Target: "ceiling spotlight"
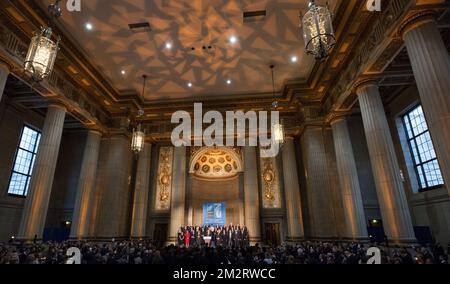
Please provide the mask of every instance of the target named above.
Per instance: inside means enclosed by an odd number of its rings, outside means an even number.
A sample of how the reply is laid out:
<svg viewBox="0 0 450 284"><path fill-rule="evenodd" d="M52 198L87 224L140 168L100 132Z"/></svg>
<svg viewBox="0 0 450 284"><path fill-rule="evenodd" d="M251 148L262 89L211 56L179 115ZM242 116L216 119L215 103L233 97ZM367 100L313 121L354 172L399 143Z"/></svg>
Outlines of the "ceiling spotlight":
<svg viewBox="0 0 450 284"><path fill-rule="evenodd" d="M291 58L291 62L294 63L295 63L299 60L298 59L296 56L292 56Z"/></svg>
<svg viewBox="0 0 450 284"><path fill-rule="evenodd" d="M194 85L190 82L187 84L189 88L190 88Z"/></svg>
<svg viewBox="0 0 450 284"><path fill-rule="evenodd" d="M93 25L90 23L86 23L85 27L86 27L87 30L91 31L93 29Z"/></svg>
<svg viewBox="0 0 450 284"><path fill-rule="evenodd" d="M121 72L122 75L125 75L127 73L125 72L127 71L123 70Z"/></svg>
<svg viewBox="0 0 450 284"><path fill-rule="evenodd" d="M171 49L172 47L172 43L168 42L165 44L165 48L167 49Z"/></svg>
<svg viewBox="0 0 450 284"><path fill-rule="evenodd" d="M225 82L229 85L231 85L232 81L229 79Z"/></svg>
<svg viewBox="0 0 450 284"><path fill-rule="evenodd" d="M237 41L237 37L235 36L231 36L229 39L229 40L231 44L235 44Z"/></svg>

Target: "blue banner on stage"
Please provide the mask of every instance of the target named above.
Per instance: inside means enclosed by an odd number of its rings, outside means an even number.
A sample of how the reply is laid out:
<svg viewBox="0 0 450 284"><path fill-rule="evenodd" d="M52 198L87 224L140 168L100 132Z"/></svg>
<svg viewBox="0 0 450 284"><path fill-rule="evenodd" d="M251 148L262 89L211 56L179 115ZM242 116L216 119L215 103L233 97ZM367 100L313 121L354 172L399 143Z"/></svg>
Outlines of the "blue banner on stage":
<svg viewBox="0 0 450 284"><path fill-rule="evenodd" d="M226 224L226 205L223 201L218 203L204 203L203 206L203 225L218 226L225 226Z"/></svg>

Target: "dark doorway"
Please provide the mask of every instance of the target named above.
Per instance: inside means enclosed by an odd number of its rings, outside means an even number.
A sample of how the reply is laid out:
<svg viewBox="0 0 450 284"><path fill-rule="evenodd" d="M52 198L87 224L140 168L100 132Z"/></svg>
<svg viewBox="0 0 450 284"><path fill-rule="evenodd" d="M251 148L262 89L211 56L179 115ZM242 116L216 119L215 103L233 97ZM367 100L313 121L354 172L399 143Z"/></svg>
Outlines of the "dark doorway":
<svg viewBox="0 0 450 284"><path fill-rule="evenodd" d="M280 233L280 224L278 223L265 223L265 232L266 240L267 244L273 246L277 246L281 244Z"/></svg>
<svg viewBox="0 0 450 284"><path fill-rule="evenodd" d="M154 241L157 246L163 246L167 240L168 230L168 224L166 223L158 223L160 224L155 224L154 232L153 237L154 235Z"/></svg>

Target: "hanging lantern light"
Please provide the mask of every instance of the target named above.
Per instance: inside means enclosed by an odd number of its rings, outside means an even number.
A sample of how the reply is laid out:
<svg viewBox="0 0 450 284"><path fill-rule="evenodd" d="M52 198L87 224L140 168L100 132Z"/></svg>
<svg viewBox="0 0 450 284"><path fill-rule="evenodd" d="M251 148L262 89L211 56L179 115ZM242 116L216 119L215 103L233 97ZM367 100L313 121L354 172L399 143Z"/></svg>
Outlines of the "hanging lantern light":
<svg viewBox="0 0 450 284"><path fill-rule="evenodd" d="M136 127L138 128L133 129L132 140L131 148L133 152L137 154L143 150L144 146L145 138L145 133L141 130L141 126L140 124Z"/></svg>
<svg viewBox="0 0 450 284"><path fill-rule="evenodd" d="M145 141L145 134L142 130L141 128L141 124L138 124L137 128L133 129L132 140L131 148L134 153L137 154L143 150ZM142 98L144 101L145 97L145 89L146 85L147 75L143 74L143 79ZM143 109L139 109L137 117L142 117L145 113Z"/></svg>
<svg viewBox="0 0 450 284"><path fill-rule="evenodd" d="M279 145L283 145L285 141L285 137L284 126L281 121L281 123L272 125L272 129L273 141Z"/></svg>
<svg viewBox="0 0 450 284"><path fill-rule="evenodd" d="M310 0L309 5L309 10L304 16L300 15L303 29L303 35L307 53L314 55L316 59L321 61L325 59L329 56L329 52L335 43L335 35L332 22L332 14L328 8L328 4L324 7L316 5L315 0Z"/></svg>
<svg viewBox="0 0 450 284"><path fill-rule="evenodd" d="M50 75L53 69L59 47L60 39L58 38L56 42L52 40L52 30L49 26L48 28L42 28L40 33L32 38L24 64L25 71L30 72L34 81L41 81ZM61 14L61 9L59 5L59 1L55 1L57 3L49 5L48 9L52 18L58 18Z"/></svg>
<svg viewBox="0 0 450 284"><path fill-rule="evenodd" d="M283 122L281 121L280 123L274 124L271 128L272 140L279 145L283 145L285 140L285 138ZM275 84L274 71L275 65L271 65L270 68L271 68L272 86L273 96L275 99ZM277 111L278 106L279 108L279 103L278 101L274 101L271 106L271 110L273 111Z"/></svg>
<svg viewBox="0 0 450 284"><path fill-rule="evenodd" d="M55 61L57 54L59 44L59 40L55 43L51 38L52 32L51 28L45 28L47 29L42 29L41 33L32 38L31 42L25 61L25 70L31 73L33 80L40 81L49 76L53 69Z"/></svg>

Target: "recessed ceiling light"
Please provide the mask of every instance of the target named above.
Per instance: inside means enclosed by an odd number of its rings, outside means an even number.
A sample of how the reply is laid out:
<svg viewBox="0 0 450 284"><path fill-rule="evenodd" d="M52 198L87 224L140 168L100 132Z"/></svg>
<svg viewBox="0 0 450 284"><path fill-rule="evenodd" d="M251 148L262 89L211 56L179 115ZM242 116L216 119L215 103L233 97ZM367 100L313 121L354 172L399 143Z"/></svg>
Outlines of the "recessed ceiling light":
<svg viewBox="0 0 450 284"><path fill-rule="evenodd" d="M231 36L229 39L229 40L231 44L235 44L237 41L237 37L235 36Z"/></svg>
<svg viewBox="0 0 450 284"><path fill-rule="evenodd" d="M123 70L121 72L122 75L125 75L127 73L125 72L127 71Z"/></svg>
<svg viewBox="0 0 450 284"><path fill-rule="evenodd" d="M189 88L190 88L194 85L190 82L187 84Z"/></svg>
<svg viewBox="0 0 450 284"><path fill-rule="evenodd" d="M225 82L229 85L231 85L232 81L229 79Z"/></svg>
<svg viewBox="0 0 450 284"><path fill-rule="evenodd" d="M172 43L168 42L165 44L165 48L167 49L171 49L172 47Z"/></svg>
<svg viewBox="0 0 450 284"><path fill-rule="evenodd" d="M296 63L298 60L297 56L293 56L292 55L291 60L292 63Z"/></svg>
<svg viewBox="0 0 450 284"><path fill-rule="evenodd" d="M90 23L86 23L85 28L90 31L91 30L93 29L93 25Z"/></svg>

